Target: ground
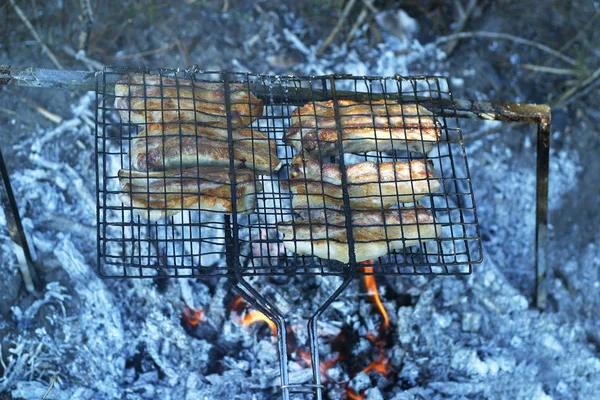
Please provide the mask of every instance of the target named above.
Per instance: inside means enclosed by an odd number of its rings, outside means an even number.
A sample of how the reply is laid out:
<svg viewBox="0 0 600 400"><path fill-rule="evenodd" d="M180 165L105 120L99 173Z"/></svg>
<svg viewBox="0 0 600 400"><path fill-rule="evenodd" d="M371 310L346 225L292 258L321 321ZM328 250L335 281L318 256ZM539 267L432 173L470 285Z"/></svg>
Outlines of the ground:
<svg viewBox="0 0 600 400"><path fill-rule="evenodd" d="M336 37L320 54L316 53L342 13L345 2L214 2L189 0L176 7L150 1L113 3L88 1L42 2L18 2L25 16L65 69L86 70L104 65L141 65L176 68L196 64L203 68L282 74L350 73L359 75L442 74L450 77L454 96L463 98L552 104L553 117L550 184L549 309L542 314L530 307L534 288L533 254L535 177L535 127L465 121L463 128L484 245L484 262L467 278L433 278L427 283L415 278L387 278L389 301L403 288L411 292L415 304L396 310L398 327L420 325L423 338L399 334L400 341L409 354L398 376L406 381L403 388L425 397L458 398L465 396L541 398L591 398L598 395L600 337L598 291L600 200L598 190L600 159L598 69L600 57L600 6L587 1L481 1L373 2L379 13L373 14L344 43L363 6L358 1ZM48 281L60 284L47 290L48 303L65 304L67 316L75 312L68 296L86 299L91 288L70 287L77 279L72 270L95 265L95 212L82 193L95 193L93 162L93 132L81 116L93 109L92 98L77 90L35 89L8 86L0 89L0 145L14 181L18 203ZM8 1L0 5L0 64L57 68ZM11 306L26 310L38 299L27 295L14 271L9 238L4 230L0 236L1 270L7 290L2 292L0 332L10 332L13 342L3 342L3 360L21 331L32 330ZM49 370L66 373L56 361L70 356L59 352L54 356L41 354L45 371L25 372L0 379L0 392L25 397L26 392L12 392L17 382L38 381L49 383ZM459 41L451 53L441 39L460 27L461 14L457 3L476 4L461 32L501 32L529 40L525 43L505 38L470 37ZM132 314L115 304L133 289L124 282L102 283L89 274L90 281L107 293L106 310L118 309L125 319ZM531 391L502 392L512 374L519 374ZM479 314L484 326L472 331L463 327ZM60 322L59 305L54 309L39 308ZM114 325L125 331L136 323L118 320ZM559 51L564 57L551 56L540 44ZM444 359L450 363L450 378L441 371ZM73 191L66 182L79 180L79 189ZM136 294L150 289L135 282ZM422 358L431 358L431 364L423 365ZM449 331L441 337L440 326Z"/></svg>

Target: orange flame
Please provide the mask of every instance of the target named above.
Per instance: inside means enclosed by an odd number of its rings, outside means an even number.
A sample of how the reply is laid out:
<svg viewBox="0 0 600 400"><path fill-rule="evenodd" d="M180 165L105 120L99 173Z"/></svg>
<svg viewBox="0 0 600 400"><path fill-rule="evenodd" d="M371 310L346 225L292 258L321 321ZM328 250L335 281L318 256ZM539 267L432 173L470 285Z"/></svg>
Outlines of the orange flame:
<svg viewBox="0 0 600 400"><path fill-rule="evenodd" d="M320 371L322 375L325 375L328 369L329 369L345 358L345 355L344 355L340 353L335 357L320 364Z"/></svg>
<svg viewBox="0 0 600 400"><path fill-rule="evenodd" d="M200 321L204 320L204 311L201 309L196 310L186 305L184 309L183 308L182 316L185 321L190 325L194 327L197 326Z"/></svg>
<svg viewBox="0 0 600 400"><path fill-rule="evenodd" d="M261 312L257 310L253 310L246 313L246 314L241 321L242 326L248 326L257 322L263 322L267 323L273 334L275 337L277 334L277 329L276 324L265 315Z"/></svg>
<svg viewBox="0 0 600 400"><path fill-rule="evenodd" d="M363 394L357 394L352 391L352 389L348 388L346 390L347 398L351 400L364 400L366 396Z"/></svg>
<svg viewBox="0 0 600 400"><path fill-rule="evenodd" d="M374 361L366 367L363 371L363 372L367 373L371 371L375 371L384 376L386 378L388 373L387 369L388 361L387 357L384 356L379 359Z"/></svg>
<svg viewBox="0 0 600 400"><path fill-rule="evenodd" d="M244 306L244 302L242 296L238 296L231 304L229 308L229 311L233 311L240 312L243 310Z"/></svg>
<svg viewBox="0 0 600 400"><path fill-rule="evenodd" d="M390 324L389 319L387 312L380 299L374 275L365 275L364 280L365 286L367 289L383 318L382 329L387 330ZM372 264L375 262L371 260L372 261L365 261L363 264L365 273L372 274L374 270Z"/></svg>
<svg viewBox="0 0 600 400"><path fill-rule="evenodd" d="M300 349L297 350L297 355L302 359L303 359L307 366L310 367L312 366L312 362L310 353Z"/></svg>

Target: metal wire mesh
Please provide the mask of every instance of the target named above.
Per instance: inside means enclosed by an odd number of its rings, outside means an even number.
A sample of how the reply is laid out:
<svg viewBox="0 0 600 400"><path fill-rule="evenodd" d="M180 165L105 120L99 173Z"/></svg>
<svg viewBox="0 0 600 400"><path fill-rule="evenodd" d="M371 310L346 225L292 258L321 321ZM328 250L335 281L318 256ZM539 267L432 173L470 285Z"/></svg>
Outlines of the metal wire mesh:
<svg viewBox="0 0 600 400"><path fill-rule="evenodd" d="M356 268L359 274L470 274L472 264L481 261L481 245L471 183L458 120L450 117L454 104L446 78L433 76L383 78L344 76L300 77L164 69L108 68L97 78L96 144L97 148L98 262L102 277L135 277L223 275L235 270L245 275L306 274L342 275L349 268ZM380 180L369 182L369 191L357 183L365 165L381 176L383 165L400 166L409 174L400 190L394 182L395 193L388 193ZM328 165L317 167L320 179L307 179L307 165L295 157L300 151ZM375 248L384 253L364 268L358 253L370 254ZM125 93L115 94L115 82L129 75ZM418 135L416 140L384 140L395 135ZM419 223L420 214L435 218L436 224ZM418 165L424 166L424 177L413 176ZM317 108L329 101L328 116ZM428 143L426 136L432 132L440 137ZM332 183L331 170L339 175L337 183ZM394 204L403 199L403 212ZM321 257L312 256L320 245ZM296 176L300 164L301 180Z"/></svg>

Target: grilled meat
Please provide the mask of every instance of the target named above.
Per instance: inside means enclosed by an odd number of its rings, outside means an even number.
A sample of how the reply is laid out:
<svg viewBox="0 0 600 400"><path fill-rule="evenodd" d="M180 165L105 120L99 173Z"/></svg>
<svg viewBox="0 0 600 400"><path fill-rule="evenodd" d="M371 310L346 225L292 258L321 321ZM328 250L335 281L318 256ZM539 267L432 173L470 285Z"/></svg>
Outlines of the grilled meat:
<svg viewBox="0 0 600 400"><path fill-rule="evenodd" d="M155 75L138 73L123 75L115 86L115 108L119 110L122 120L141 125L152 123L189 122L214 126L227 127L226 106L224 94L224 84L218 83L200 82L177 78L162 77ZM262 116L263 108L262 101L249 92L245 84L230 84L231 120L233 127L240 127L247 126Z"/></svg>
<svg viewBox="0 0 600 400"><path fill-rule="evenodd" d="M388 100L374 101L370 104L346 100L338 100L338 108L340 116L340 127L336 124L334 105L333 101L313 102L298 108L292 114L292 127L288 129L284 137L284 142L309 155L322 156L338 154L338 136L341 129L343 151L347 153L378 151L406 150L424 154L428 153L439 140L441 133L441 127L429 110L422 106L414 104L401 104Z"/></svg>
<svg viewBox="0 0 600 400"><path fill-rule="evenodd" d="M362 162L346 167L346 176L350 205L353 210L387 209L399 203L409 203L414 202L431 193L437 192L440 187L436 172L431 163L421 160L414 160L410 162L384 162L380 164L370 161ZM292 205L295 209L314 208L343 209L342 173L338 165L332 164L320 164L317 160L305 159L297 156L292 163L290 174L290 189L294 195Z"/></svg>
<svg viewBox="0 0 600 400"><path fill-rule="evenodd" d="M435 240L442 235L442 227L424 207L416 205L416 208L407 208L393 209L385 211L353 212L351 216L351 221L356 261L360 262L378 258L393 250L416 245L428 241ZM299 254L315 256L324 259L333 259L345 263L349 263L349 248L344 213L333 211L321 211L310 211L303 217L296 217L294 221L286 221L278 224L278 231L284 235L283 244L289 251Z"/></svg>
<svg viewBox="0 0 600 400"><path fill-rule="evenodd" d="M130 157L133 168L140 171L210 166L219 166L229 168L229 154L228 131L222 128L198 126L190 124L153 124L148 126L147 130L137 135L131 142ZM262 132L248 128L233 129L233 138L234 162L236 167L246 166L258 173L270 175L280 169L282 162L277 156L275 144Z"/></svg>
<svg viewBox="0 0 600 400"><path fill-rule="evenodd" d="M220 168L188 168L190 169L155 172L144 172L129 170L119 170L119 179L122 190L120 197L125 205L134 207L135 213L151 221L159 220L177 214L183 210L194 210L231 213L233 209L232 198L236 201L237 213L252 213L255 207L256 192L263 190L261 184L254 180L254 175L252 171L245 169L235 170L235 196L231 192L231 177L227 170Z"/></svg>

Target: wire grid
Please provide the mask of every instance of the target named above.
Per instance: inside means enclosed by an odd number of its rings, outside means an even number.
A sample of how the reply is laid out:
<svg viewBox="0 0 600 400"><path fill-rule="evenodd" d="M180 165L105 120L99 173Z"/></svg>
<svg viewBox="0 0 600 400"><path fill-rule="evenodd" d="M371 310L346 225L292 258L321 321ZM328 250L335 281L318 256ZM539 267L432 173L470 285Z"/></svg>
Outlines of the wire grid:
<svg viewBox="0 0 600 400"><path fill-rule="evenodd" d="M360 274L412 275L419 274L471 274L471 265L482 260L479 229L465 151L458 121L455 117L452 95L446 78L437 76L397 77L314 76L310 77L275 76L209 71L110 67L97 77L96 143L98 158L97 178L98 222L98 266L103 277L186 277L224 275L237 270L246 276L306 274L343 275L352 267ZM338 163L343 172L345 165L363 161L407 161L427 159L438 173L441 190L427 195L417 202L428 209L442 226L442 235L436 240L419 240L419 245L393 250L368 265L351 260L347 263L296 253L285 248L277 228L281 221L297 220L299 212L291 207L290 165L298 151L281 140L291 125L292 111L312 101L325 101L333 98L354 100L370 104L377 99L386 98L401 104L418 104L425 107L440 125L441 138L427 155L418 154L403 148L359 154L343 154L343 141L338 152L323 158L324 162ZM223 83L227 115L225 126L231 139L238 129L250 129L252 138L260 131L268 136L267 145L282 161L282 169L272 175L256 174L256 206L252 214L209 212L181 209L173 216L151 222L136 213L133 207L121 201L118 170L134 169L129 155L130 143L145 127L121 120L114 106L114 84L119 77L130 72L178 79L171 87L179 87L181 78L198 83ZM240 113L232 113L231 85L241 85L264 102L263 110L249 116L255 121L246 128L233 126L231 120ZM222 172L235 177L238 171L231 162ZM351 248L354 235L350 225L346 224L347 241ZM142 96L145 105L162 96L150 97L145 90ZM159 82L160 93L165 94L169 85ZM344 201L348 204L347 185L343 182ZM159 104L163 106L169 99L161 98ZM177 136L185 136L180 127ZM234 145L228 143L231 156ZM336 107L338 123L340 109ZM415 204L403 204L410 208Z"/></svg>

